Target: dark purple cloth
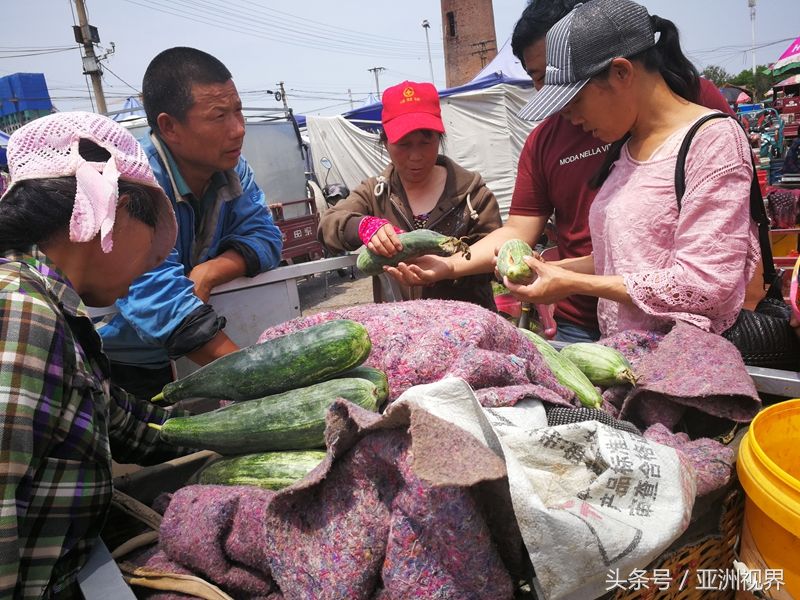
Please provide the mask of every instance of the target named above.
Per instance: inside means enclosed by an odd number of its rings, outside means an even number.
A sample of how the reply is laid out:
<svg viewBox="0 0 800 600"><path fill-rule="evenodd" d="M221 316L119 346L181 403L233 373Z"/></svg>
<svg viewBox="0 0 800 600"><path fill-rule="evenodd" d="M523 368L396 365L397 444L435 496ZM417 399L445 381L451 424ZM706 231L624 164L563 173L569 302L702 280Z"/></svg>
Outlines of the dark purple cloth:
<svg viewBox="0 0 800 600"><path fill-rule="evenodd" d="M687 413L687 409L703 414L709 424L718 423L720 427L751 421L761 407L761 401L736 347L721 336L701 330L691 325L679 322L660 341L654 333L629 331L600 341L605 344L618 349L628 358L638 379L637 384L624 399L619 416L644 427L659 423L672 430Z"/></svg>

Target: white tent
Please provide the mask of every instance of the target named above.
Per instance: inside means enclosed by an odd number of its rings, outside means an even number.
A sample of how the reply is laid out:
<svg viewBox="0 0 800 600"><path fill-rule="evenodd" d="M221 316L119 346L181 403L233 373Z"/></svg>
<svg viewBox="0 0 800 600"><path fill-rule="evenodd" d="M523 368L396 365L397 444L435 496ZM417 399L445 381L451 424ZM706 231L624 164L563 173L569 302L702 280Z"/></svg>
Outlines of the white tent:
<svg viewBox="0 0 800 600"><path fill-rule="evenodd" d="M469 84L440 92L443 119L446 130L443 152L466 169L479 172L497 197L504 219L507 214L513 190L518 160L523 144L535 124L519 119L516 115L534 92L529 79L519 77L525 72L513 56L508 42L489 65ZM329 158L334 165L329 177L329 182L340 181L352 189L368 176L379 174L388 162L388 157L376 134L365 130L363 126L373 125L373 130L379 128L380 105L351 113L333 117L306 116L306 125L314 159L315 172L324 176L326 171L318 163L323 156Z"/></svg>

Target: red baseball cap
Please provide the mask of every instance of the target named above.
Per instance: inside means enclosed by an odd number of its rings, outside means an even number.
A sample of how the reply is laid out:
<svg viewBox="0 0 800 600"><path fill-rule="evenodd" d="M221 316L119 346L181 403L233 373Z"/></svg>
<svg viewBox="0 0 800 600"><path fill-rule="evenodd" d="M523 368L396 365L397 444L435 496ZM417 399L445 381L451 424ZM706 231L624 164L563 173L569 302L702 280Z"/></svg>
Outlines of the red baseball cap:
<svg viewBox="0 0 800 600"><path fill-rule="evenodd" d="M420 129L432 130L441 133L445 132L444 125L442 121L438 92L432 84L406 81L385 90L382 97L382 123L389 143L396 143L407 134Z"/></svg>

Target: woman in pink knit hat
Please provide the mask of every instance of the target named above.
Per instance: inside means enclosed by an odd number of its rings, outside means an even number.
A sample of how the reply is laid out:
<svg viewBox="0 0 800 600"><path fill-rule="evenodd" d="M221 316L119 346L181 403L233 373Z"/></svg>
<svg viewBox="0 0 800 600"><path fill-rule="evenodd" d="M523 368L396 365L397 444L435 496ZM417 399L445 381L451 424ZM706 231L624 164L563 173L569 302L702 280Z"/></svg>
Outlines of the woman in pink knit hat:
<svg viewBox="0 0 800 600"><path fill-rule="evenodd" d="M163 423L168 413L109 386L108 364L86 306L105 306L125 295L131 282L163 260L175 244L176 226L172 206L153 177L146 157L130 133L112 120L92 113L57 113L33 121L15 132L8 143L8 159L11 181L0 202L0 448L0 596L19 598L81 598L76 576L95 546L110 505L112 457L122 463L154 464L185 452L160 445L157 432L147 422Z"/></svg>

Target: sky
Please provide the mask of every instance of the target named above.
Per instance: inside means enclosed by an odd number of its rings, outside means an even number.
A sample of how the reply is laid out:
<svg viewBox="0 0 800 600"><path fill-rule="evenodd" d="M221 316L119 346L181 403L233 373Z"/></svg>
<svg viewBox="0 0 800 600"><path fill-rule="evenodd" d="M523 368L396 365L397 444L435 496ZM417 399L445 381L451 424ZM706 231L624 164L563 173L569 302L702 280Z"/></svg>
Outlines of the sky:
<svg viewBox="0 0 800 600"><path fill-rule="evenodd" d="M121 108L126 97L138 94L146 65L160 50L179 45L198 47L218 57L231 71L245 107L280 108L272 93L283 80L289 106L298 114L335 115L376 98L375 68L379 66L378 85L381 89L405 80L430 81L431 66L435 85L445 88L440 3L433 0L357 0L85 0L90 24L98 28L101 41L98 54L105 54L103 84L109 111ZM0 5L0 76L18 72L44 72L53 103L60 110L93 110L90 87L82 71L80 52L73 36L74 8L73 0L4 0ZM675 21L681 33L682 48L700 70L709 65L720 66L733 75L752 67L752 24L747 0L643 0L650 13ZM800 33L800 0L756 0L755 39L757 65L773 63ZM493 0L498 47L509 38L527 0ZM422 21L429 21L430 63Z"/></svg>

